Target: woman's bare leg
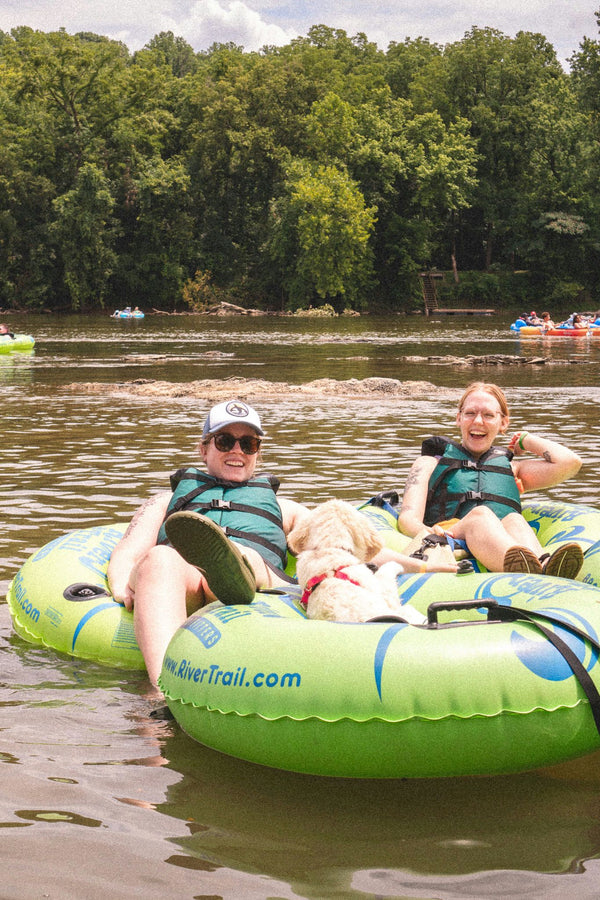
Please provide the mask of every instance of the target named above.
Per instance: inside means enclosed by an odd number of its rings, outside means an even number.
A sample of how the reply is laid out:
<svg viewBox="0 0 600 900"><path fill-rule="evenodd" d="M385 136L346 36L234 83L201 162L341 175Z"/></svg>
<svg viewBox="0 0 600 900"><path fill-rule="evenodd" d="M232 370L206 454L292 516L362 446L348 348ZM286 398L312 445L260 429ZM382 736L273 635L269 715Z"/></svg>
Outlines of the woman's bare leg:
<svg viewBox="0 0 600 900"><path fill-rule="evenodd" d="M519 513L510 514L501 520L487 507L481 506L472 510L462 519L450 529L449 533L456 538L465 540L472 555L491 571L503 571L506 552L516 545L528 548L538 557L543 551L533 530Z"/></svg>
<svg viewBox="0 0 600 900"><path fill-rule="evenodd" d="M133 576L134 598L134 624L137 642L144 657L150 681L156 686L168 644L177 629L193 611L203 606L210 598L207 594L203 577L199 571L185 562L175 549L165 546L155 546L138 563Z"/></svg>

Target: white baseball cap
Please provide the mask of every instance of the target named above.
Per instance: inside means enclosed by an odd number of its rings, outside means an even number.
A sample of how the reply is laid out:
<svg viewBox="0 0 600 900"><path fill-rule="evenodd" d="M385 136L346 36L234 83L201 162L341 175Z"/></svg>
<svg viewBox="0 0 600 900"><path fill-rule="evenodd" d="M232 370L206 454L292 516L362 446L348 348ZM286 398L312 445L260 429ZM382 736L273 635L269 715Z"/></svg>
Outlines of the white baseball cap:
<svg viewBox="0 0 600 900"><path fill-rule="evenodd" d="M205 422L202 434L203 438L213 434L230 424L245 424L251 427L260 435L264 434L258 413L250 406L240 400L230 400L214 406L210 411Z"/></svg>

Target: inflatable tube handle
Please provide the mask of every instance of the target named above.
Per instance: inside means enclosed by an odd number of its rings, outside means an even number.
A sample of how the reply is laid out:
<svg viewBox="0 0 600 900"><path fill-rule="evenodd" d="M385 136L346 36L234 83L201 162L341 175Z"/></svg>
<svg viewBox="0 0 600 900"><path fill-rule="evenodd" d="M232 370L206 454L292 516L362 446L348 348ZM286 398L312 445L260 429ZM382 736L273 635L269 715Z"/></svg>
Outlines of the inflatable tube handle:
<svg viewBox="0 0 600 900"><path fill-rule="evenodd" d="M484 608L488 610L487 622L493 621L500 622L499 618L492 615L499 605L497 601L492 599L474 599L465 601L439 601L429 604L427 612L427 627L430 628L438 627L438 613L442 611L457 611ZM476 622L468 622L463 623L448 623L452 625L461 624L480 624Z"/></svg>
<svg viewBox="0 0 600 900"><path fill-rule="evenodd" d="M85 583L74 583L66 588L63 593L63 597L68 601L83 602L93 600L99 597L111 597L110 593L102 587L96 585Z"/></svg>

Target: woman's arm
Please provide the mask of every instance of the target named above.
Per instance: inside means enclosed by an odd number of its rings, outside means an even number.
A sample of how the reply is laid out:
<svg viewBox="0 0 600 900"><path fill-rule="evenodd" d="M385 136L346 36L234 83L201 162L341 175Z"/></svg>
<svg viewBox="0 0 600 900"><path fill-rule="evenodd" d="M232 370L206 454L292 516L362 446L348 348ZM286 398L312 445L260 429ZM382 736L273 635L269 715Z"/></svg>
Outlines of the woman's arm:
<svg viewBox="0 0 600 900"><path fill-rule="evenodd" d="M538 435L523 431L513 437L509 445L515 455L513 462L513 470L522 483L524 491L540 489L551 487L561 483L577 474L581 466L582 462L579 456L559 443ZM526 453L534 455L526 458L517 458Z"/></svg>
<svg viewBox="0 0 600 900"><path fill-rule="evenodd" d="M420 456L413 464L406 481L401 508L398 519L398 530L407 535L413 537L425 527L423 521L425 513L429 479L437 464L437 458L428 456Z"/></svg>
<svg viewBox="0 0 600 900"><path fill-rule="evenodd" d="M282 498L278 498L279 505L282 512L283 522L283 529L286 536L289 534L302 518L308 514L308 508L297 502L292 500Z"/></svg>
<svg viewBox="0 0 600 900"><path fill-rule="evenodd" d="M114 599L131 609L133 602L129 581L132 571L136 563L145 552L155 545L160 527L164 519L169 501L172 495L167 491L152 496L141 505L134 515L124 535L112 552L108 567L107 576L110 589Z"/></svg>

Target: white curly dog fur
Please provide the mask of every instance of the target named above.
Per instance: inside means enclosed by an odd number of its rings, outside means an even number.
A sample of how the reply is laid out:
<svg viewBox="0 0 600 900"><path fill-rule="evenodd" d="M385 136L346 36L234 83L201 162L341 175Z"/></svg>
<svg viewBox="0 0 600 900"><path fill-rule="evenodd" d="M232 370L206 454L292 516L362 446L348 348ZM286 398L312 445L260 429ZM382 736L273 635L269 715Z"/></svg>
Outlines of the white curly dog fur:
<svg viewBox="0 0 600 900"><path fill-rule="evenodd" d="M425 618L411 606L401 603L398 597L396 578L403 570L398 562L386 562L374 573L366 564L383 548L383 542L370 520L346 501L329 500L311 510L288 536L288 547L297 557L297 574L299 583L304 589L313 578L325 576L311 592L307 604L308 618L345 622L363 622L378 616L396 615L414 624L422 624Z"/></svg>

